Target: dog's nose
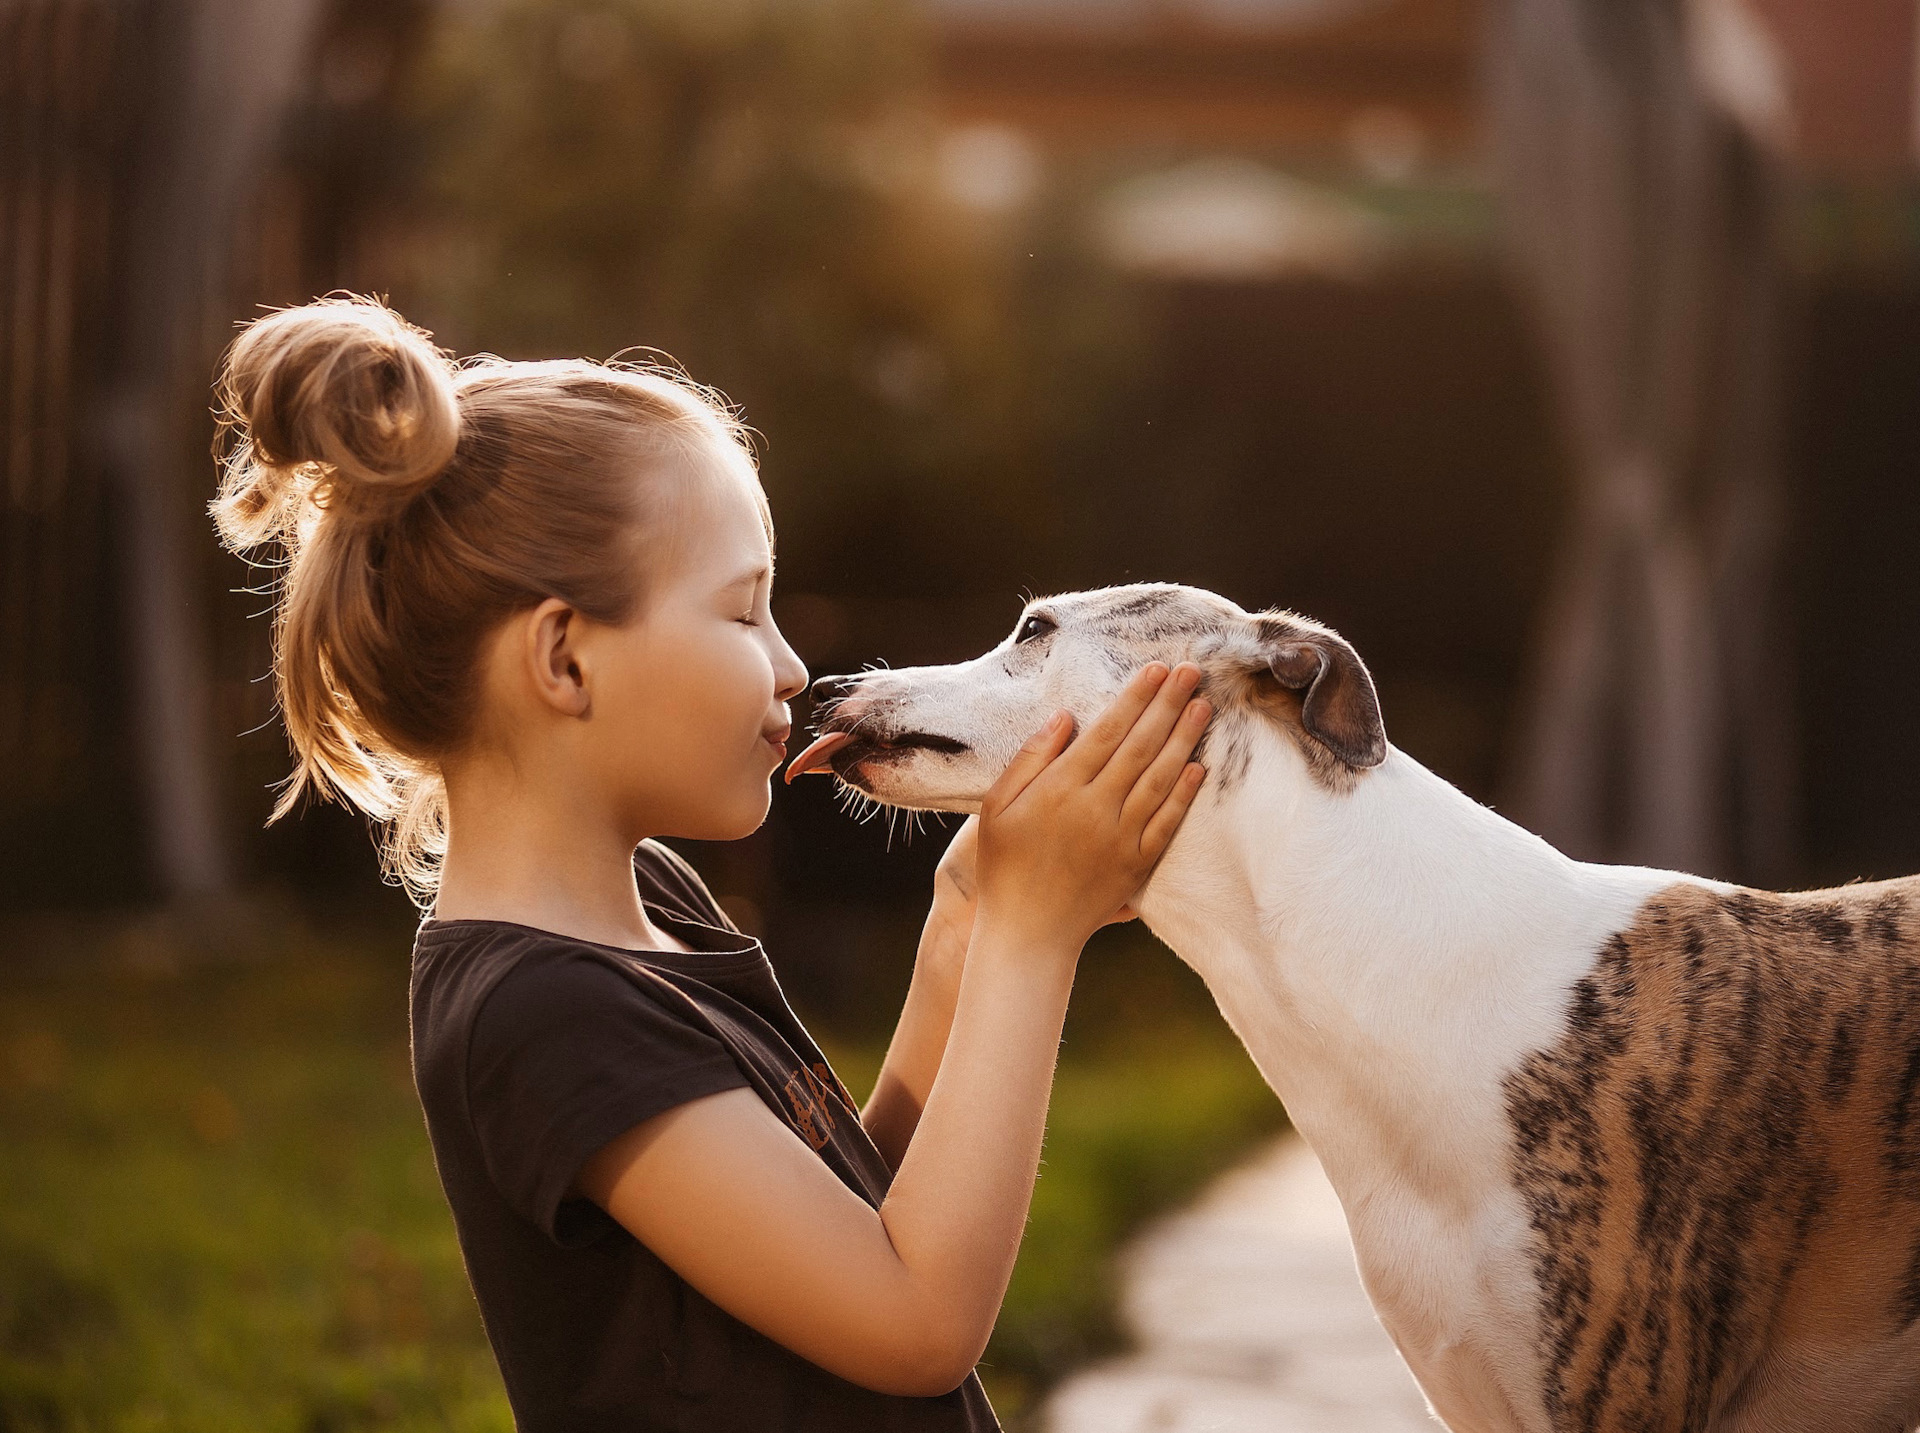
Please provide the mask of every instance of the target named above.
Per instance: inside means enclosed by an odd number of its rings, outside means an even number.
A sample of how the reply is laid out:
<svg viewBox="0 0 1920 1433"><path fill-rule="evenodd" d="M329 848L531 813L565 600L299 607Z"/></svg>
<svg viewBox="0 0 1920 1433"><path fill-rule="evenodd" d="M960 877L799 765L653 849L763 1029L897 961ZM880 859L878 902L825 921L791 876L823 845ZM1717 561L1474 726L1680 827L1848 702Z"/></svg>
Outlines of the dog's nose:
<svg viewBox="0 0 1920 1433"><path fill-rule="evenodd" d="M823 677L814 682L810 690L811 699L817 704L835 700L848 694L859 679L853 676L840 675Z"/></svg>

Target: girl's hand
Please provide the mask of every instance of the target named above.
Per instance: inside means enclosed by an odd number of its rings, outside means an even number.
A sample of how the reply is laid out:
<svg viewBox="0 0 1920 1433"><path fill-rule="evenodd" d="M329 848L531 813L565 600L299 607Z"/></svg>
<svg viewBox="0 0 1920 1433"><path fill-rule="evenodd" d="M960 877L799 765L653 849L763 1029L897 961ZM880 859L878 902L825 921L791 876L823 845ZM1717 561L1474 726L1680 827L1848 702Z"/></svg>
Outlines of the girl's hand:
<svg viewBox="0 0 1920 1433"><path fill-rule="evenodd" d="M1126 914L1129 903L1150 875L1198 791L1205 770L1189 760L1212 711L1205 699L1188 701L1202 676L1197 666L1185 662L1171 672L1156 662L1135 675L1111 706L1076 736L1068 713L1058 713L1017 755L984 799L977 835L977 883L981 920L1008 927L1044 948L1076 954L1095 929Z"/></svg>
<svg viewBox="0 0 1920 1433"><path fill-rule="evenodd" d="M955 833L936 868L935 876L933 917L963 948L970 933L975 913L977 893L978 816L968 816ZM1139 918L1129 903L1122 906L1109 923L1119 923Z"/></svg>

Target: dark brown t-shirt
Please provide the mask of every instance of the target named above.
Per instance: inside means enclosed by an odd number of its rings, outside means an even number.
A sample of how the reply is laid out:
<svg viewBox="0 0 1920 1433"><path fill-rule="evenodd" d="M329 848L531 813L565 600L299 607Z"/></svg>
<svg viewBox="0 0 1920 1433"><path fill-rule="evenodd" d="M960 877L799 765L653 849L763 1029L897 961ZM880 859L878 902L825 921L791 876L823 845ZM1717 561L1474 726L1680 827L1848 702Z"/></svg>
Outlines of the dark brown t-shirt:
<svg viewBox="0 0 1920 1433"><path fill-rule="evenodd" d="M689 1100L743 1085L754 1090L850 1188L877 1208L892 1177L845 1090L792 1011L759 944L732 926L688 865L665 847L648 841L636 852L635 871L647 913L693 952L627 951L500 921L426 921L416 938L412 979L412 1064L436 1160L481 1313L522 1433L829 1433L982 1433L999 1428L976 1375L941 1398L902 1398L869 1391L825 1371L735 1319L696 1291L593 1203L567 1195L584 1161L622 1131Z"/></svg>

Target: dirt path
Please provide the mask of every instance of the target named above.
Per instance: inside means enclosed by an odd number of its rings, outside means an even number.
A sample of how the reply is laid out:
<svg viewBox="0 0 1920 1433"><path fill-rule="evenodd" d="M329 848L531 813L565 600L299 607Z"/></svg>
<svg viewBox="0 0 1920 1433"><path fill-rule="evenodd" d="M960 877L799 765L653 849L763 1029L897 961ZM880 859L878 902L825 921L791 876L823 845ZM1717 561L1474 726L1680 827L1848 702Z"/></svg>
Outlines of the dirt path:
<svg viewBox="0 0 1920 1433"><path fill-rule="evenodd" d="M1341 1209L1317 1162L1302 1141L1289 1135L1249 1164L1223 1177L1192 1206L1147 1229L1124 1254L1123 1316L1136 1341L1136 1353L1075 1375L1054 1394L1043 1422L1047 1433L1441 1433L1361 1290Z"/></svg>

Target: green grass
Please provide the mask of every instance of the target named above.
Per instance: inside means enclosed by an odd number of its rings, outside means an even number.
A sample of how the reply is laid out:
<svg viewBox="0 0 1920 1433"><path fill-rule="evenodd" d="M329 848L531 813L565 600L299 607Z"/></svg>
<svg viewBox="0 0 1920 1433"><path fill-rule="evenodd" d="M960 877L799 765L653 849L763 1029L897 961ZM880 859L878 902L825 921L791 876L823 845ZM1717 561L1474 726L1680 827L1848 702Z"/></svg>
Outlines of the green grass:
<svg viewBox="0 0 1920 1433"><path fill-rule="evenodd" d="M62 978L7 977L0 989L0 1433L97 1433L179 1429L202 1433L347 1433L347 1429L505 1431L512 1426L464 1276L406 1067L404 949L347 949L293 937L272 961L169 976L89 964ZM1277 1105L1215 1019L1156 1020L1152 1035L1119 1031L1096 978L1069 1040L1027 1243L984 1371L1002 1411L1016 1417L1059 1372L1116 1344L1107 1261L1117 1242L1145 1216L1181 1198L1281 1119ZM874 1047L860 1042L835 1051L856 1089L872 1074Z"/></svg>

